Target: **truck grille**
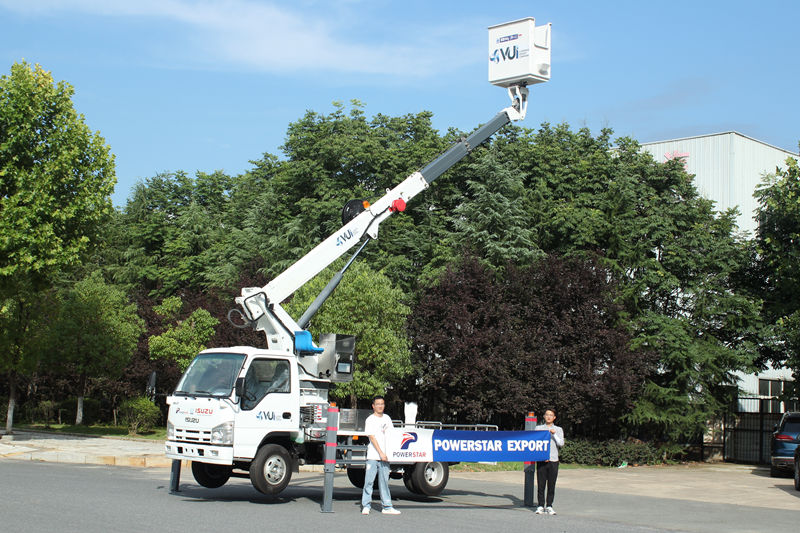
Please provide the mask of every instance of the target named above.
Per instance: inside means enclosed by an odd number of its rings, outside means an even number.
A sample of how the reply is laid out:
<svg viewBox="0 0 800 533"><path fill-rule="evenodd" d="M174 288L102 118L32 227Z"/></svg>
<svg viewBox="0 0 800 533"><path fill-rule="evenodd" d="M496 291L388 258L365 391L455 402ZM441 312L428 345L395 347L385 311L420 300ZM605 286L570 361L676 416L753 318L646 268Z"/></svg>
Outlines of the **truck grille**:
<svg viewBox="0 0 800 533"><path fill-rule="evenodd" d="M210 443L211 439L211 430L197 430L175 427L175 441L181 442L202 443Z"/></svg>

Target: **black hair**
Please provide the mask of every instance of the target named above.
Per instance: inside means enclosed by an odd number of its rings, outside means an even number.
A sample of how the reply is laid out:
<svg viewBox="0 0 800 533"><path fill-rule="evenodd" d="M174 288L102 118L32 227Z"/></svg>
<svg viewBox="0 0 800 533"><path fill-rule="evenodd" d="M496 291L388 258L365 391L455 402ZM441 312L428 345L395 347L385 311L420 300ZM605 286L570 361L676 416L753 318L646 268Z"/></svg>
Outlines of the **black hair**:
<svg viewBox="0 0 800 533"><path fill-rule="evenodd" d="M555 409L551 407L547 407L543 412L543 413L542 417L547 411L551 411L553 413L554 417L557 417L557 413Z"/></svg>
<svg viewBox="0 0 800 533"><path fill-rule="evenodd" d="M384 400L385 403L385 399L384 396L380 395L375 395L372 400L372 404L373 404L378 400Z"/></svg>

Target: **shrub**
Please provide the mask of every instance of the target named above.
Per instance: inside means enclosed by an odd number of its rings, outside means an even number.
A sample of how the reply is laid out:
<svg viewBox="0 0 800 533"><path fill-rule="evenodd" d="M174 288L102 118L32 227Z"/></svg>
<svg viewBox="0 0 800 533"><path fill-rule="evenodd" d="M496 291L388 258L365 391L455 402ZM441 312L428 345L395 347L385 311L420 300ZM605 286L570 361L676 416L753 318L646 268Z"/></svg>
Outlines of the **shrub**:
<svg viewBox="0 0 800 533"><path fill-rule="evenodd" d="M578 439L568 439L559 453L560 462L590 465L609 466L618 466L625 462L629 464L662 464L662 454L660 450L651 444L639 441L593 441Z"/></svg>
<svg viewBox="0 0 800 533"><path fill-rule="evenodd" d="M141 431L148 431L161 421L161 412L159 408L146 397L141 396L135 398L129 399L122 403L120 407L121 416L123 423L127 425L130 434L134 435Z"/></svg>

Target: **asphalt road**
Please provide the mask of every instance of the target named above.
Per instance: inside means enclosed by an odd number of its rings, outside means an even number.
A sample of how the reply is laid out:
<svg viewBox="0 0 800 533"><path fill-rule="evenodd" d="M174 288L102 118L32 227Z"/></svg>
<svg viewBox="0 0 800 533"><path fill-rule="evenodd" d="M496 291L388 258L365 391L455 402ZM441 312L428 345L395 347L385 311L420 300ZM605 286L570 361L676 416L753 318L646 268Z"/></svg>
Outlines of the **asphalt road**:
<svg viewBox="0 0 800 533"><path fill-rule="evenodd" d="M797 509L779 509L564 488L558 489L556 501L557 516L538 516L522 506L521 484L470 477L452 477L443 496L426 500L411 496L400 483L391 484L396 507L404 513L399 516L383 516L376 510L368 516L359 515L360 491L350 486L344 474L337 474L333 514L321 514L322 476L316 473L296 474L291 486L276 499L259 494L246 479L234 479L220 489L205 489L195 484L189 472L183 471L180 493L169 494L169 470L110 466L58 464L0 459L0 522L4 531L79 531L83 533L183 531L201 532L240 531L315 531L351 533L362 528L391 532L457 531L462 532L568 531L573 532L710 531L796 531L800 520L800 497Z"/></svg>

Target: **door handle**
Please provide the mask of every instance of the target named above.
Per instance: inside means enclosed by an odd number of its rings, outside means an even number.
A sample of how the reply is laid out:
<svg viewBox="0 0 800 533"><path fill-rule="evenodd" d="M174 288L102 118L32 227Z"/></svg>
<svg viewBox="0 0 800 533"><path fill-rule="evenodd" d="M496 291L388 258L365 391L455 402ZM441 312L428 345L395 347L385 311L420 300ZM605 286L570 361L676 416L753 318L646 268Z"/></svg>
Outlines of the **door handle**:
<svg viewBox="0 0 800 533"><path fill-rule="evenodd" d="M291 419L291 413L289 412L284 412L282 415L283 419Z"/></svg>

